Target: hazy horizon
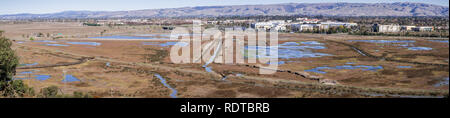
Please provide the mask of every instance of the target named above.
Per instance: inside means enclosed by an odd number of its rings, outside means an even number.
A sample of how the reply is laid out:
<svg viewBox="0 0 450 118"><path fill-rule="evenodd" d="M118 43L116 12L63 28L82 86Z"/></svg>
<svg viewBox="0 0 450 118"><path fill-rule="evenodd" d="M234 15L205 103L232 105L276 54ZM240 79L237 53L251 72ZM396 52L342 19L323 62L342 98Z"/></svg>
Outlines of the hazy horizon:
<svg viewBox="0 0 450 118"><path fill-rule="evenodd" d="M431 0L427 1L415 0L317 0L313 1L307 0L276 0L278 1L270 0L248 0L244 1L236 0L229 0L225 1L219 0L174 0L156 1L134 0L95 0L97 1L79 0L75 1L73 0L69 0L62 2L58 0L42 0L38 1L22 0L13 0L15 1L10 1L0 4L0 15L17 14L22 14L26 13L35 14L56 13L66 11L124 11L133 10L152 9L175 8L185 7L208 6L215 6L238 5L248 5L271 4L296 3L335 3L339 2L354 3L387 3L402 2L423 3L444 6L449 7L449 1L445 0Z"/></svg>

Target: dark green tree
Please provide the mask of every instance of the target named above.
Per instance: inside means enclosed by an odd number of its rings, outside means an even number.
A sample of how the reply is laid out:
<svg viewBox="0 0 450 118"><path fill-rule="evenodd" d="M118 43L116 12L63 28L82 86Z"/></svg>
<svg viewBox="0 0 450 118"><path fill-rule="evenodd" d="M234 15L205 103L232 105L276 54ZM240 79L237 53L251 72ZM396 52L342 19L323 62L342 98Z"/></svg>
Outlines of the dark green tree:
<svg viewBox="0 0 450 118"><path fill-rule="evenodd" d="M19 60L14 51L10 48L12 44L10 40L0 35L0 81L10 81L15 73L15 69L18 65L19 64Z"/></svg>
<svg viewBox="0 0 450 118"><path fill-rule="evenodd" d="M12 44L10 40L0 35L0 94L1 96L10 97L22 97L25 95L34 95L34 92L32 88L30 88L24 84L21 80L12 80L12 79L16 72L16 70L15 70L19 63L19 60L15 53L11 48Z"/></svg>

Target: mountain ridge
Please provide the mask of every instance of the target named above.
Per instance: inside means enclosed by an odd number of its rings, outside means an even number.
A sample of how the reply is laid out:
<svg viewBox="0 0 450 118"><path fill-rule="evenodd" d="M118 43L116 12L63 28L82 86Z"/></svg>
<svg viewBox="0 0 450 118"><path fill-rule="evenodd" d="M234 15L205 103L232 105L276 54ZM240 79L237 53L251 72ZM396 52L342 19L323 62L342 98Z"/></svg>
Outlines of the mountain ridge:
<svg viewBox="0 0 450 118"><path fill-rule="evenodd" d="M32 14L24 13L18 14L0 15L0 19L22 19L45 18L116 18L139 17L207 17L230 16L247 16L268 15L266 16L275 15L308 15L339 16L445 16L449 17L449 7L423 3L402 2L388 3L352 3L340 2L338 3L285 3L277 4L255 5L239 5L217 6L204 6L186 7L174 8L152 9L148 9L124 11L65 11L56 13L38 14Z"/></svg>

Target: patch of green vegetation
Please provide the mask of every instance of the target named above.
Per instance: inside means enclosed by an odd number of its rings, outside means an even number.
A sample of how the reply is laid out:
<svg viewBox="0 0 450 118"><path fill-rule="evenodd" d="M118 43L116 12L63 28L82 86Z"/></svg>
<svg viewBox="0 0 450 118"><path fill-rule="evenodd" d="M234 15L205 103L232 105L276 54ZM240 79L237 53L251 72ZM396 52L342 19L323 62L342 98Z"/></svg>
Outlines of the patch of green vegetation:
<svg viewBox="0 0 450 118"><path fill-rule="evenodd" d="M37 34L37 37L44 37L44 34L40 32Z"/></svg>
<svg viewBox="0 0 450 118"><path fill-rule="evenodd" d="M343 33L349 33L349 32L353 30L351 29L355 29L355 28L341 26L337 27L331 27L328 29L318 29L314 28L313 30L308 29L300 32L305 33L315 33L324 34L324 33L328 34Z"/></svg>
<svg viewBox="0 0 450 118"><path fill-rule="evenodd" d="M0 81L10 81L14 75L15 73L15 68L17 67L19 63L19 59L13 50L10 48L12 44L10 40L4 37L0 36Z"/></svg>
<svg viewBox="0 0 450 118"><path fill-rule="evenodd" d="M83 25L90 26L102 26L100 24L92 23L83 23Z"/></svg>
<svg viewBox="0 0 450 118"><path fill-rule="evenodd" d="M10 97L14 98L18 97L33 96L34 96L34 89L30 87L29 87L25 84L24 84L22 80L14 80L12 81L0 81L0 95L4 97Z"/></svg>
<svg viewBox="0 0 450 118"><path fill-rule="evenodd" d="M92 95L88 94L90 93L85 93L77 91L73 92L73 94L72 95L68 94L58 94L60 90L57 86L51 86L49 87L43 88L40 93L42 94L37 97L52 98L92 98Z"/></svg>
<svg viewBox="0 0 450 118"><path fill-rule="evenodd" d="M74 93L73 91L73 96L71 97L76 98L92 98L92 95L88 94L90 93L85 93L76 91Z"/></svg>

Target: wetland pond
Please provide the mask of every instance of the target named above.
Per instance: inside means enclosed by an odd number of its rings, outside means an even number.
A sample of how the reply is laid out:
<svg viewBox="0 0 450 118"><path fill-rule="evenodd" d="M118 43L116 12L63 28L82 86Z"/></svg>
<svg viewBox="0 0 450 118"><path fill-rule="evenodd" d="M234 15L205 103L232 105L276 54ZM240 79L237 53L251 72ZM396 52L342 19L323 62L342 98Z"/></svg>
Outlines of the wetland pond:
<svg viewBox="0 0 450 118"><path fill-rule="evenodd" d="M435 87L447 86L446 85L448 86L449 84L449 77L447 77L445 78L439 82L433 85Z"/></svg>
<svg viewBox="0 0 450 118"><path fill-rule="evenodd" d="M100 46L101 44L102 43L94 42L65 42L68 44L81 45L85 45L96 46Z"/></svg>
<svg viewBox="0 0 450 118"><path fill-rule="evenodd" d="M409 50L416 51L426 51L431 50L434 48L426 47L417 47L413 44L417 41L411 40L348 40L348 42L360 42L371 43L382 44L387 46L387 44L393 44L390 46L395 46L399 47L406 48Z"/></svg>
<svg viewBox="0 0 450 118"><path fill-rule="evenodd" d="M375 66L359 65L354 66L352 65L343 65L341 66L330 67L326 66L317 67L312 69L304 70L306 72L313 72L321 74L325 74L328 73L322 70L334 70L332 69L339 70L345 69L349 70L360 69L364 71L374 71L379 70L384 68L381 66Z"/></svg>
<svg viewBox="0 0 450 118"><path fill-rule="evenodd" d="M65 75L63 80L61 81L64 82L73 82L80 81L80 80L72 75L68 74L66 75Z"/></svg>
<svg viewBox="0 0 450 118"><path fill-rule="evenodd" d="M268 55L264 55L264 53L268 54L272 51L274 52L278 51L278 58L281 59L303 58L323 57L324 56L332 56L331 54L312 52L315 50L326 49L326 48L323 44L316 41L307 41L305 42L285 42L276 46L245 46L244 50L244 57L247 58L275 58L274 56Z"/></svg>
<svg viewBox="0 0 450 118"><path fill-rule="evenodd" d="M29 79L34 79L42 81L45 80L49 79L52 77L49 75L39 75L41 74L32 75L35 71L39 71L37 70L30 70L32 71L27 71L19 72L19 74L15 76L14 75L14 79L20 79L18 80Z"/></svg>
<svg viewBox="0 0 450 118"><path fill-rule="evenodd" d="M159 80L160 78L161 83L166 87L170 89L172 92L170 95L172 98L178 98L176 97L177 91L177 90L173 88L169 85L167 83L166 79L165 79L159 74L155 74L155 75Z"/></svg>
<svg viewBox="0 0 450 118"><path fill-rule="evenodd" d="M68 42L64 41L57 41L59 42L55 41L44 40L41 40L37 41L32 41L35 42L47 43L45 44L41 44L47 46L52 46L65 47L73 45L83 45L96 46L100 46L101 44L102 43L94 42L76 42L66 41Z"/></svg>
<svg viewBox="0 0 450 118"><path fill-rule="evenodd" d="M39 64L36 62L35 63L31 63L23 64L19 64L19 66L34 66Z"/></svg>

